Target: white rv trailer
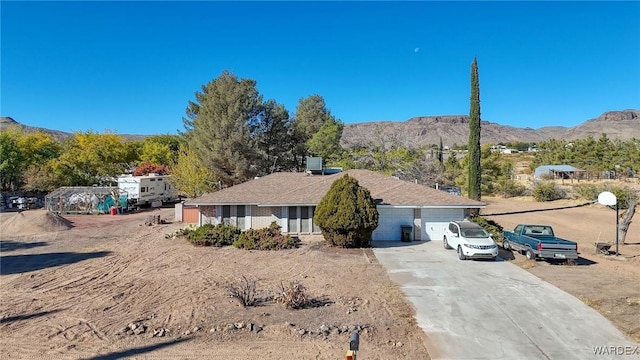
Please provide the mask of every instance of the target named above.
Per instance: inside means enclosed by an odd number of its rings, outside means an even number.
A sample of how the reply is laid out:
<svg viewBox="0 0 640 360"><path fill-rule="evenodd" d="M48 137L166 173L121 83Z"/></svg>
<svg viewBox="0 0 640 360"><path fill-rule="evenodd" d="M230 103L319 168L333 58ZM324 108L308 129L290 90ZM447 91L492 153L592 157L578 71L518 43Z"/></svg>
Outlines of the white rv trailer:
<svg viewBox="0 0 640 360"><path fill-rule="evenodd" d="M159 207L164 203L178 201L179 197L174 195L171 186L168 181L169 175L161 175L153 173L145 176L122 175L118 177L118 188L127 193L129 205L135 207L150 207L148 206Z"/></svg>

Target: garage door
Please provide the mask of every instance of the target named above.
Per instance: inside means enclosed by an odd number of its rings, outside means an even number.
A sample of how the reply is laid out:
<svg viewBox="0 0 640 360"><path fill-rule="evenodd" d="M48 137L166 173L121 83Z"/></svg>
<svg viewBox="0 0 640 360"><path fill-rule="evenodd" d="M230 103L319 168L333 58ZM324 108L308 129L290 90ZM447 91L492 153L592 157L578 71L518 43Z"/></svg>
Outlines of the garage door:
<svg viewBox="0 0 640 360"><path fill-rule="evenodd" d="M379 224L377 229L373 233L373 241L386 240L394 240L401 241L401 225L412 225L413 223L414 210L412 208L406 209L390 208L378 207L379 217Z"/></svg>
<svg viewBox="0 0 640 360"><path fill-rule="evenodd" d="M422 240L442 240L443 238L445 229L450 221L459 220L463 220L464 216L464 209L422 209L421 218L423 226Z"/></svg>

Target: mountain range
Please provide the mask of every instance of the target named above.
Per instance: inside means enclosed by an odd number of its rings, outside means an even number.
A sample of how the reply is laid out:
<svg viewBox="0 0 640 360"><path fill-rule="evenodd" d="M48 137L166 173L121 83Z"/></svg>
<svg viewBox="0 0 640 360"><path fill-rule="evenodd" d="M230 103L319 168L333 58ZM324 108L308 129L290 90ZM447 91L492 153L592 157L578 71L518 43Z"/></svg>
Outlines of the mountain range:
<svg viewBox="0 0 640 360"><path fill-rule="evenodd" d="M444 146L462 145L467 143L469 132L469 118L465 115L447 115L443 116L425 116L415 117L403 122L385 121L377 121L349 124L345 124L341 142L345 146L367 145L372 143L383 144L389 141L395 141L404 146L411 147L433 144L439 144L441 138ZM611 139L627 140L633 138L640 139L640 110L629 109L621 111L608 111L596 118L587 120L580 124L572 127L550 126L535 129L527 127L523 128L504 125L487 121L481 121L481 143L496 143L518 142L533 143L553 139L581 139L591 136L598 138L604 133ZM28 126L20 123L9 117L0 117L0 131L10 126L17 126L28 132L41 131L49 134L58 139L65 139L71 137L71 133L50 129ZM139 141L152 134L143 135L121 134L126 140Z"/></svg>
<svg viewBox="0 0 640 360"><path fill-rule="evenodd" d="M469 133L469 117L465 115L449 115L445 116L427 116L415 117L403 122L382 121L351 124L346 124L341 138L343 145L350 146L375 142L382 142L394 139L403 145L416 147L432 144L438 145L441 137L444 146L462 145L467 144ZM527 127L523 128L503 125L487 121L481 121L481 143L499 143L516 142L533 143L553 139L581 139L591 136L597 139L604 133L611 139L627 140L633 138L640 139L640 110L624 110L606 112L594 119L587 120L580 124L572 127L550 126L535 129Z"/></svg>

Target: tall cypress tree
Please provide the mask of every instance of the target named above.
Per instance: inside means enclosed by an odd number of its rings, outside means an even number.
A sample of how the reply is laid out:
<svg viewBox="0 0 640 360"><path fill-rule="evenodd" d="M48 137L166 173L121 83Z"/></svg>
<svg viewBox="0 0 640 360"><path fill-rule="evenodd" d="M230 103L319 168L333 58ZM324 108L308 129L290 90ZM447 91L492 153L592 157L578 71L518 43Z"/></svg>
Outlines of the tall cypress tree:
<svg viewBox="0 0 640 360"><path fill-rule="evenodd" d="M471 86L470 107L469 124L470 130L468 146L469 157L468 178L468 195L470 199L481 200L481 155L480 138L481 134L480 111L480 100L479 85L477 61L475 57L471 66Z"/></svg>

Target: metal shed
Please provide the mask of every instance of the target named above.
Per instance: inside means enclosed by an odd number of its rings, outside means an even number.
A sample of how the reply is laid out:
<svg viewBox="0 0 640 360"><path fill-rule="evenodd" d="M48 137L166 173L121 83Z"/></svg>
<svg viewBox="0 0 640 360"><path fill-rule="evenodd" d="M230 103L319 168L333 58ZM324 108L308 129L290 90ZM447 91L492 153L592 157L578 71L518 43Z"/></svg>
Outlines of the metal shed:
<svg viewBox="0 0 640 360"><path fill-rule="evenodd" d="M552 179L584 179L586 175L586 171L569 165L545 165L537 167L534 171L534 179L540 179L545 175Z"/></svg>

